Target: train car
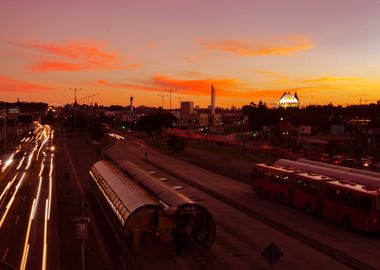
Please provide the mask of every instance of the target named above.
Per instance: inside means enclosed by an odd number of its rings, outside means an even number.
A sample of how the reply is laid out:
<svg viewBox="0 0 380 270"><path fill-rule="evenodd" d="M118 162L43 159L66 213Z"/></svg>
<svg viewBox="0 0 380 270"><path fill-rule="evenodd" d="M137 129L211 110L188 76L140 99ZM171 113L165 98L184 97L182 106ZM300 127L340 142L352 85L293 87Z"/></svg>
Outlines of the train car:
<svg viewBox="0 0 380 270"><path fill-rule="evenodd" d="M162 203L165 212L172 217L175 222L176 232L182 234L189 244L193 243L201 246L207 249L210 249L215 239L216 229L214 220L210 212L204 206L193 201L183 194L175 190L144 170L139 167L130 161L125 160L117 162L117 164L124 172L135 180L138 184L142 186L157 198L160 203Z"/></svg>
<svg viewBox="0 0 380 270"><path fill-rule="evenodd" d="M89 171L91 183L95 192L96 197L107 214L119 236L126 243L129 250L135 253L145 246L148 246L147 242L161 242L161 244L169 243L171 238L173 224L167 217L163 210L163 206L157 202L157 200L142 188L129 178L119 169L111 163L107 161L97 161Z"/></svg>
<svg viewBox="0 0 380 270"><path fill-rule="evenodd" d="M370 187L362 184L334 178L291 167L289 165L285 167L277 164L255 164L252 174L252 186L255 191L270 198L276 199L281 202L303 209L309 214L315 214L342 224L345 229L354 229L362 231L380 231L380 188Z"/></svg>

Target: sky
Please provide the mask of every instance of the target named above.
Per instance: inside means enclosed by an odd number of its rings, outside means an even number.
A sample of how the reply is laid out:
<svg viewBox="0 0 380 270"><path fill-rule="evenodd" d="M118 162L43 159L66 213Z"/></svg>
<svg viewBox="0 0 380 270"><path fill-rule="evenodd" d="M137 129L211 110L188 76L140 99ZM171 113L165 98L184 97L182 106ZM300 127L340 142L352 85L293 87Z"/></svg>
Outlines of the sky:
<svg viewBox="0 0 380 270"><path fill-rule="evenodd" d="M284 92L297 93L303 105L327 104L344 105L374 102L380 99L380 0L153 0L1 0L0 8L0 101L40 101L55 105L72 103L76 92L78 103L88 103L96 102L100 105L128 105L130 96L134 96L134 105L159 106L177 108L181 101L193 101L196 106L205 107L210 104L210 89L212 83L216 92L216 105L220 107L239 107L261 100L273 107Z"/></svg>

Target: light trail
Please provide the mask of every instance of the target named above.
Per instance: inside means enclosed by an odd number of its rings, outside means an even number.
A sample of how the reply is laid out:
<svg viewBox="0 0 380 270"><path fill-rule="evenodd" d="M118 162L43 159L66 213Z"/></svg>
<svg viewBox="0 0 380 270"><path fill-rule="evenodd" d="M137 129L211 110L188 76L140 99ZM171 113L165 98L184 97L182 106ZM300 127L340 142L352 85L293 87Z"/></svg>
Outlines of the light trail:
<svg viewBox="0 0 380 270"><path fill-rule="evenodd" d="M32 220L32 213L35 206L36 201L34 198L33 203L31 209L30 214L27 231L25 239L24 247L23 251L23 255L21 260L20 269L23 270L26 268L26 264L28 256L29 250L29 245L28 241L30 233L30 231Z"/></svg>
<svg viewBox="0 0 380 270"><path fill-rule="evenodd" d="M37 156L37 160L40 154L40 152L44 145L48 140L48 138L45 138L41 144L41 145L38 151Z"/></svg>
<svg viewBox="0 0 380 270"><path fill-rule="evenodd" d="M51 204L52 198L52 177L49 177L49 192L48 199L49 203L48 208L48 219L50 219Z"/></svg>
<svg viewBox="0 0 380 270"><path fill-rule="evenodd" d="M36 202L35 206L36 207L32 208L32 219L34 219L35 214L37 206L38 206L39 199L41 191L42 179L42 177L40 177L38 188L36 196L36 198L34 199Z"/></svg>
<svg viewBox="0 0 380 270"><path fill-rule="evenodd" d="M34 151L35 153L36 148L34 148L32 152L30 154L28 158L28 162L26 167L25 170L28 170L31 164L32 159L33 155Z"/></svg>
<svg viewBox="0 0 380 270"><path fill-rule="evenodd" d="M2 173L6 170L9 165L13 162L13 159L15 155L15 153L12 153L12 154L7 160L4 164L3 168L2 169Z"/></svg>
<svg viewBox="0 0 380 270"><path fill-rule="evenodd" d="M24 156L19 163L19 164L16 169L17 170L19 170L25 158L25 156Z"/></svg>
<svg viewBox="0 0 380 270"><path fill-rule="evenodd" d="M49 181L49 190L48 199L49 203L48 212L48 219L50 219L51 204L52 198L52 182L53 166L54 166L53 164L54 154L52 154L51 162L50 164Z"/></svg>
<svg viewBox="0 0 380 270"><path fill-rule="evenodd" d="M4 190L0 196L0 202L3 196L4 196L6 192L13 183L16 178L18 175L18 173L16 173L16 174L10 182L8 182L8 183Z"/></svg>
<svg viewBox="0 0 380 270"><path fill-rule="evenodd" d="M24 172L15 189L15 191L11 198L6 207L6 210L3 215L0 221L0 228L1 228L6 217L12 205L16 195L17 195L20 186L21 186L26 173Z"/></svg>
<svg viewBox="0 0 380 270"><path fill-rule="evenodd" d="M46 199L45 210L44 228L44 234L43 251L42 268L42 270L46 270L47 252L47 245L48 247L47 239L48 221L48 209L49 201L50 200Z"/></svg>
<svg viewBox="0 0 380 270"><path fill-rule="evenodd" d="M124 139L126 138L122 136L114 133L108 133L108 135L117 139Z"/></svg>
<svg viewBox="0 0 380 270"><path fill-rule="evenodd" d="M40 172L39 171L39 176L42 176L42 173L44 168L44 164L42 162ZM44 162L45 158L45 156L43 160Z"/></svg>

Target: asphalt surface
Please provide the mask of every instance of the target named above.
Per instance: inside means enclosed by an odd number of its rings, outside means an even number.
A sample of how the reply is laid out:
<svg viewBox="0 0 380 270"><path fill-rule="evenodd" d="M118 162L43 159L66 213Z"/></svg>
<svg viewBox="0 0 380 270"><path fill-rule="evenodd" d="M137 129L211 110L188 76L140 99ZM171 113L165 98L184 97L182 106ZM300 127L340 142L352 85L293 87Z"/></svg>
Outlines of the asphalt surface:
<svg viewBox="0 0 380 270"><path fill-rule="evenodd" d="M56 189L53 187L54 155L51 151L44 151L53 144L53 133L50 127L46 126L41 126L36 130L36 134L24 138L20 143L20 148L6 159L10 161L8 167L3 165L7 162L3 160L2 172L0 185L2 197L0 201L1 220L0 231L0 248L1 260L17 269L54 269L58 268L58 261L57 230L55 216L56 209L55 208L53 192Z"/></svg>
<svg viewBox="0 0 380 270"><path fill-rule="evenodd" d="M59 134L57 161L58 224L59 228L60 248L60 263L61 269L80 269L81 265L81 240L77 239L76 230L76 223L73 219L78 219L81 215L81 209L78 204L74 205L75 202L86 202L85 215L90 218L88 233L88 239L84 240L84 247L85 269L119 269L119 264L121 252L116 240L109 227L94 197L88 178L88 174L90 167L97 161L97 154L90 140L85 136L76 136Z"/></svg>

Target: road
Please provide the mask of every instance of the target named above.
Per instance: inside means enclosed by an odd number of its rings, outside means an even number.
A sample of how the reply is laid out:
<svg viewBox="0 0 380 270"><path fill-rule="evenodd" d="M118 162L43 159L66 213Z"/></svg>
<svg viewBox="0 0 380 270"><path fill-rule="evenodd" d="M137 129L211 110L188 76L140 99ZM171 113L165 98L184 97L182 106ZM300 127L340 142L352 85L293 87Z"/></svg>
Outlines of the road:
<svg viewBox="0 0 380 270"><path fill-rule="evenodd" d="M18 149L10 155L8 159L3 162L0 189L1 193L0 248L1 260L17 269L52 269L58 267L58 250L56 245L51 243L57 243L56 219L52 213L56 213L54 193L54 150L53 146L54 132L49 126L39 126L34 134L22 139Z"/></svg>
<svg viewBox="0 0 380 270"><path fill-rule="evenodd" d="M87 136L75 136L72 134L61 133L57 135L57 168L58 212L58 221L60 244L60 263L61 269L80 269L81 265L81 241L77 239L75 228L77 223L73 220L81 216L81 210L78 204L74 205L75 202L86 202L85 215L90 218L88 237L84 243L84 265L86 269L119 269L121 251L117 240L110 229L103 215L98 206L92 191L88 177L89 168L97 161L97 154L91 142Z"/></svg>

